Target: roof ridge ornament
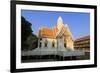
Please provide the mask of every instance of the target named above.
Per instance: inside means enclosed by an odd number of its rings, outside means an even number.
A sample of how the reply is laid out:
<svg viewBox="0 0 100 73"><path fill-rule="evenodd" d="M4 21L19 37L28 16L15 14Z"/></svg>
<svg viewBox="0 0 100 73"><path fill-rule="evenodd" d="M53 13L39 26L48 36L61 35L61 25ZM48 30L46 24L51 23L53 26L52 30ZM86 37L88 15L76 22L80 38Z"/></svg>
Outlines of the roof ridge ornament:
<svg viewBox="0 0 100 73"><path fill-rule="evenodd" d="M61 16L59 16L57 22L57 24L63 24L63 20Z"/></svg>

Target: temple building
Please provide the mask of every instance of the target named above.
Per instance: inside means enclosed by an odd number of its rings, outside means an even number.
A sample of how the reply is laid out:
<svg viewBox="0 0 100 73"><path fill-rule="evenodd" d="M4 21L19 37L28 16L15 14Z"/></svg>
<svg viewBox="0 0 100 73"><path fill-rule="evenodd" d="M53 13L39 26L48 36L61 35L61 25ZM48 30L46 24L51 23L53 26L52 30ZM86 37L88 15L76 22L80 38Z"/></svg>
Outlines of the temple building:
<svg viewBox="0 0 100 73"><path fill-rule="evenodd" d="M37 57L43 59L41 58L45 58L50 59L50 55L54 60L57 59L58 61L59 57L58 59L59 56L61 60L67 59L67 57L70 57L71 60L73 56L74 57L76 58L74 59L78 59L77 56L83 56L85 55L84 51L78 51L74 49L74 42L72 34L67 24L64 24L64 23L61 17L59 17L57 21L57 24L51 28L47 27L43 27L39 29L38 38L38 46L37 48L32 50L33 51L22 51L22 56L32 56Z"/></svg>
<svg viewBox="0 0 100 73"><path fill-rule="evenodd" d="M74 43L73 39L72 34L67 24L65 25L61 17L59 17L57 21L56 27L55 25L53 28L48 28L44 27L39 30L39 39L38 48L45 48L52 49L56 48L64 50L74 50L74 45L73 47Z"/></svg>

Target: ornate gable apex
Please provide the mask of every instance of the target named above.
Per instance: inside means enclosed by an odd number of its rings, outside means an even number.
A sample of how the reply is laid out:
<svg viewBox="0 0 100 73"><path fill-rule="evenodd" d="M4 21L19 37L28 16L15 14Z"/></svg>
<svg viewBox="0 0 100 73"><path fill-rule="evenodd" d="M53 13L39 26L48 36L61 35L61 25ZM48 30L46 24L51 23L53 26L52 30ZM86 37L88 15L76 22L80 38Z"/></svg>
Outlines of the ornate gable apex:
<svg viewBox="0 0 100 73"><path fill-rule="evenodd" d="M68 24L65 24L65 27L64 27L66 30L65 34L70 35L70 36L73 40L73 36L72 33L69 28Z"/></svg>
<svg viewBox="0 0 100 73"><path fill-rule="evenodd" d="M60 31L63 25L64 26L62 17L60 16L59 15L57 22L57 27Z"/></svg>
<svg viewBox="0 0 100 73"><path fill-rule="evenodd" d="M59 16L57 22L57 27L59 31L58 32L56 35L57 36L61 35L60 36L62 35L60 34L69 35L73 40L73 36L69 28L68 24L65 24L64 26L63 20L61 16Z"/></svg>
<svg viewBox="0 0 100 73"><path fill-rule="evenodd" d="M63 24L63 20L61 16L59 16L57 22L57 24Z"/></svg>

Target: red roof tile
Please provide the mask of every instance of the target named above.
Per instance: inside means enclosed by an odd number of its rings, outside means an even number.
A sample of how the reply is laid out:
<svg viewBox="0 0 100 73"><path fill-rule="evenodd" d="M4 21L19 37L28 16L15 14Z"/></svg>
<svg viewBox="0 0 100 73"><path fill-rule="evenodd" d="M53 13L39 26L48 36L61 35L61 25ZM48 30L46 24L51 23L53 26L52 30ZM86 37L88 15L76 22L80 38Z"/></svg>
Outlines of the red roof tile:
<svg viewBox="0 0 100 73"><path fill-rule="evenodd" d="M39 31L39 35L42 37L49 38L55 38L56 36L57 31L58 33L58 28L56 27L52 29L47 28L43 28Z"/></svg>

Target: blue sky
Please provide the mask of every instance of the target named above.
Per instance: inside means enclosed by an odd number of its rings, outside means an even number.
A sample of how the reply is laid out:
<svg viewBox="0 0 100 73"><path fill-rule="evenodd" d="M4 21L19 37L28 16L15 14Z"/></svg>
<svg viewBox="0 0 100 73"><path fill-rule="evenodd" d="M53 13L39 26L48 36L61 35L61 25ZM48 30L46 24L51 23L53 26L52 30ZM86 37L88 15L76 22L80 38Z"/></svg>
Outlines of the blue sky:
<svg viewBox="0 0 100 73"><path fill-rule="evenodd" d="M82 36L85 36L90 34L90 14L89 13L75 12L59 12L47 11L43 11L29 10L21 10L21 15L28 21L32 24L32 29L34 34L38 34L38 32L39 28L44 27L52 28L52 27L56 26L57 20L59 16L61 16L65 25L68 24L69 28L73 35L74 40L75 39L78 38Z"/></svg>

